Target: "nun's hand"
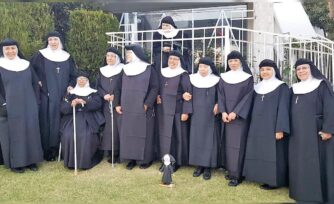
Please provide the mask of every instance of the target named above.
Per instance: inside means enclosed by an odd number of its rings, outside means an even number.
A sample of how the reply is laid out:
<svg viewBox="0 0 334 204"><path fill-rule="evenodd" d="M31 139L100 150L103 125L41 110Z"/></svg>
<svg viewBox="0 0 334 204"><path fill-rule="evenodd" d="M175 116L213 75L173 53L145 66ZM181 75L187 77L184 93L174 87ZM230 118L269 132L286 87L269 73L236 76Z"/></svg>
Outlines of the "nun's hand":
<svg viewBox="0 0 334 204"><path fill-rule="evenodd" d="M148 108L148 106L144 104L144 111L146 112Z"/></svg>
<svg viewBox="0 0 334 204"><path fill-rule="evenodd" d="M73 87L72 86L68 86L67 89L68 94L71 90L73 90Z"/></svg>
<svg viewBox="0 0 334 204"><path fill-rule="evenodd" d="M114 100L114 95L112 94L113 95L107 94L105 95L104 96L104 100L109 101L109 102Z"/></svg>
<svg viewBox="0 0 334 204"><path fill-rule="evenodd" d="M183 99L186 101L190 101L192 97L192 95L190 93L186 92L183 94Z"/></svg>
<svg viewBox="0 0 334 204"><path fill-rule="evenodd" d="M181 121L187 121L189 116L188 114L181 114Z"/></svg>
<svg viewBox="0 0 334 204"><path fill-rule="evenodd" d="M213 111L214 115L217 115L218 113L218 104L215 104Z"/></svg>
<svg viewBox="0 0 334 204"><path fill-rule="evenodd" d="M161 104L162 100L161 102L161 98L159 94L157 97L157 104Z"/></svg>
<svg viewBox="0 0 334 204"><path fill-rule="evenodd" d="M121 106L117 106L116 108L115 106L115 109L118 114L122 114L122 110Z"/></svg>
<svg viewBox="0 0 334 204"><path fill-rule="evenodd" d="M229 121L231 121L235 120L237 115L233 112L232 112L228 115Z"/></svg>
<svg viewBox="0 0 334 204"><path fill-rule="evenodd" d="M39 86L42 87L42 82L40 81L38 81Z"/></svg>
<svg viewBox="0 0 334 204"><path fill-rule="evenodd" d="M320 132L320 135L323 141L329 140L329 139L333 136L329 133Z"/></svg>
<svg viewBox="0 0 334 204"><path fill-rule="evenodd" d="M72 99L71 106L74 107L78 104L78 103L76 99L74 99L73 101Z"/></svg>
<svg viewBox="0 0 334 204"><path fill-rule="evenodd" d="M280 140L283 139L284 135L283 132L276 132L275 137L276 135L276 140Z"/></svg>
<svg viewBox="0 0 334 204"><path fill-rule="evenodd" d="M222 118L223 122L227 123L230 122L228 115L226 112L223 112L222 114Z"/></svg>

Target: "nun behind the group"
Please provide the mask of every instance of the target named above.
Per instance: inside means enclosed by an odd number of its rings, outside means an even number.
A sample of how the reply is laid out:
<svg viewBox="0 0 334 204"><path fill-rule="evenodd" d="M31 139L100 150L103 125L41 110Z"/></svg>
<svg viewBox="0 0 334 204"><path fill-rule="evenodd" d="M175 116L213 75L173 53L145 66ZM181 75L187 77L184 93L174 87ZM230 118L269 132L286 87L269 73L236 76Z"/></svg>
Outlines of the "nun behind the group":
<svg viewBox="0 0 334 204"><path fill-rule="evenodd" d="M120 159L129 161L127 169L131 170L136 164L140 164L140 168L148 168L151 164L153 160L153 142L154 120L155 116L154 109L154 103L158 94L159 84L158 77L155 71L149 63L142 47L138 45L130 45L126 47L126 59L128 63L124 66L123 71L120 106L116 106L116 111L121 114L120 145Z"/></svg>
<svg viewBox="0 0 334 204"><path fill-rule="evenodd" d="M77 84L64 99L61 104L61 113L63 114L60 132L61 136L62 153L64 160L64 166L70 168L74 168L74 135L73 105L74 107L75 105L76 117L75 123L76 127L77 163L79 169L89 169L91 168L100 162L103 155L98 150L100 143L98 133L100 126L104 124L105 120L101 112L102 102L101 97L97 94L97 90L91 88L89 84L88 75L82 72L77 79Z"/></svg>
<svg viewBox="0 0 334 204"><path fill-rule="evenodd" d="M207 70L207 76L202 76L199 70L195 74L191 74L190 79L193 89L192 99L193 105L193 112L191 116L190 138L189 153L189 164L197 167L193 175L194 177L198 176L204 171L203 178L206 179L211 179L211 168L217 167L218 144L220 131L219 126L221 121L218 115L218 83L220 78L214 64L210 58L204 57L199 60L199 69L205 69Z"/></svg>
<svg viewBox="0 0 334 204"><path fill-rule="evenodd" d="M106 122L101 140L100 150L111 151L113 148L114 154L114 161L119 162L119 118L117 113L116 115L115 107L120 105L120 95L122 79L122 76L124 64L121 54L116 48L111 47L107 49L106 54L104 61L104 66L99 69L99 74L97 78L97 85L98 93L103 99L103 112ZM113 112L113 124L111 120L110 102L112 102ZM114 138L114 142L112 145L112 136ZM112 162L112 158L107 161Z"/></svg>
<svg viewBox="0 0 334 204"><path fill-rule="evenodd" d="M175 170L182 165L188 165L189 160L188 156L189 136L189 120L182 121L181 119L182 115L188 117L191 112L192 114L192 100L185 101L182 95L187 92L192 95L192 89L188 73L182 68L184 65L182 55L179 51L171 51L168 61L169 66L164 68L161 70L162 76L160 83L160 95L161 101L158 105L160 111L158 112L159 132L160 154L161 157L166 154L170 154L176 159Z"/></svg>
<svg viewBox="0 0 334 204"><path fill-rule="evenodd" d="M289 185L290 197L298 202L330 203L334 203L334 138L327 139L325 133L334 134L334 96L333 89L329 81L324 77L316 66L310 60L304 59L298 59L295 64L297 76L299 82L292 85L291 110L291 136L289 142ZM306 71L310 73L306 79Z"/></svg>
<svg viewBox="0 0 334 204"><path fill-rule="evenodd" d="M288 86L281 79L280 73L275 62L266 58L259 65L261 74L268 74L271 70L272 76L267 79L261 78L261 82L254 86L255 92L253 99L253 108L251 118L250 128L248 134L244 168L244 175L246 180L262 183L261 188L269 190L277 187L286 186L288 177L287 158L288 160L287 149L288 134L290 133L289 113L290 91ZM282 138L276 138L276 134L284 136Z"/></svg>
<svg viewBox="0 0 334 204"><path fill-rule="evenodd" d="M76 78L74 61L68 52L65 51L64 46L64 41L58 32L54 31L49 33L46 37L46 44L45 48L38 51L31 59L31 64L37 76L40 86L39 107L40 129L42 140L42 145L44 153L44 158L49 161L54 161L57 154L59 142L60 116L60 105L62 98L66 93L67 89L74 86Z"/></svg>
<svg viewBox="0 0 334 204"><path fill-rule="evenodd" d="M252 74L249 68L243 59L241 53L233 50L227 57L227 63L226 72L221 74L222 81L219 85L219 98L218 102L219 110L222 113L223 121L225 120L222 130L223 139L222 152L223 152L224 164L228 172L227 179L230 179L229 186L237 186L241 181L242 172L244 160L244 156L246 145L249 122L249 114L251 109L253 89L253 83L254 85ZM226 119L225 115L229 115L227 122ZM233 66L233 70L229 67Z"/></svg>
<svg viewBox="0 0 334 204"><path fill-rule="evenodd" d="M21 173L24 171L23 167L29 167L34 170L38 170L36 164L43 161L43 155L39 130L38 107L36 98L36 94L34 89L37 85L37 81L33 79L32 71L29 62L25 60L20 52L17 41L6 39L0 43L0 51L1 55L0 62L0 131L0 142L4 163L7 168L11 168L13 171ZM16 56L12 59L4 54L6 53L5 48L16 46Z"/></svg>
<svg viewBox="0 0 334 204"><path fill-rule="evenodd" d="M170 16L166 16L160 20L160 24L158 28L158 31L153 34L153 40L156 40L153 43L153 52L154 66L160 77L160 69L168 66L168 62L169 52L175 50L182 52L184 63L184 69L191 73L191 40L181 40L189 37L186 33L179 31L172 17ZM169 30L162 25L169 25Z"/></svg>

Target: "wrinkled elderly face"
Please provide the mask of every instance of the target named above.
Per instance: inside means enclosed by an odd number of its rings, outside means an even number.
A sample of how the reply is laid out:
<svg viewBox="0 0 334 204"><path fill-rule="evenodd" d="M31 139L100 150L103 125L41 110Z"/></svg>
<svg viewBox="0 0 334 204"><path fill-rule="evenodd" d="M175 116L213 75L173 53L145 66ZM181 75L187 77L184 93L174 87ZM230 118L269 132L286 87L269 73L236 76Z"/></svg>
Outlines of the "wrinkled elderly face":
<svg viewBox="0 0 334 204"><path fill-rule="evenodd" d="M203 77L207 76L209 73L209 67L211 67L205 64L199 64L199 66L198 70L199 74Z"/></svg>
<svg viewBox="0 0 334 204"><path fill-rule="evenodd" d="M16 55L17 57L18 50L16 45L10 45L8 46L4 46L3 48L3 52L5 57L11 60L15 59Z"/></svg>
<svg viewBox="0 0 334 204"><path fill-rule="evenodd" d="M115 65L116 61L116 57L117 55L115 53L111 52L107 52L106 57L106 61L108 65Z"/></svg>
<svg viewBox="0 0 334 204"><path fill-rule="evenodd" d="M180 58L176 56L171 55L170 57L169 55L168 62L168 66L173 69L177 68L180 63Z"/></svg>
<svg viewBox="0 0 334 204"><path fill-rule="evenodd" d="M311 73L310 67L309 64L303 64L296 67L296 74L299 80L303 81L308 79L310 77Z"/></svg>
<svg viewBox="0 0 334 204"><path fill-rule="evenodd" d="M163 158L164 162L165 165L169 165L171 162L170 163L170 159L169 155L165 155Z"/></svg>
<svg viewBox="0 0 334 204"><path fill-rule="evenodd" d="M89 79L83 76L81 76L77 78L77 84L80 85L78 86L82 88L85 87L86 83L87 85L88 80Z"/></svg>
<svg viewBox="0 0 334 204"><path fill-rule="evenodd" d="M166 23L162 23L162 27L161 25L162 30L166 31L171 30L172 26L171 25Z"/></svg>
<svg viewBox="0 0 334 204"><path fill-rule="evenodd" d="M126 53L126 62L128 62L128 63L132 62L133 58L133 51L131 50L127 50Z"/></svg>
<svg viewBox="0 0 334 204"><path fill-rule="evenodd" d="M49 37L48 40L48 44L52 50L57 50L59 48L60 44L61 41L60 41L59 37Z"/></svg>
<svg viewBox="0 0 334 204"><path fill-rule="evenodd" d="M228 62L228 64L231 69L232 70L236 70L241 67L241 63L239 59L229 59Z"/></svg>
<svg viewBox="0 0 334 204"><path fill-rule="evenodd" d="M265 80L270 79L272 77L273 73L273 69L272 67L264 66L265 67L261 67L260 70L260 77Z"/></svg>

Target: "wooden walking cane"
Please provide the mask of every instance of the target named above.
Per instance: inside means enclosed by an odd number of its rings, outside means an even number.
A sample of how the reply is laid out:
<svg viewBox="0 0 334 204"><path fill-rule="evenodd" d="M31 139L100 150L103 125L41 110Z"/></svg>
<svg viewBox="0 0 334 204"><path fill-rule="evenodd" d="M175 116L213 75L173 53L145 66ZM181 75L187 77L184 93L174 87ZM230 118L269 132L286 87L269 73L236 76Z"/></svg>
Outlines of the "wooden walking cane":
<svg viewBox="0 0 334 204"><path fill-rule="evenodd" d="M73 106L73 119L74 135L74 157L75 169L74 174L77 175L77 151L76 136L76 113L75 106Z"/></svg>
<svg viewBox="0 0 334 204"><path fill-rule="evenodd" d="M111 123L112 139L112 153L111 157L112 161L112 168L114 168L114 133L113 118L113 105L111 100L109 103L109 105L111 116Z"/></svg>

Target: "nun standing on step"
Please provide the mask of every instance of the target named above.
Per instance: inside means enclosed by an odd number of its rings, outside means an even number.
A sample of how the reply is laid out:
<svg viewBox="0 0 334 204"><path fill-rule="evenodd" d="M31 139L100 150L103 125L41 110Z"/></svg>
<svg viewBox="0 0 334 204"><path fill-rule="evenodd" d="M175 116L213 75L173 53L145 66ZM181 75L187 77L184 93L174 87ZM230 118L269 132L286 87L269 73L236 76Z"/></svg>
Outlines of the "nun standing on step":
<svg viewBox="0 0 334 204"><path fill-rule="evenodd" d="M23 173L26 166L27 167L34 171L37 171L37 164L43 161L43 154L39 129L38 107L36 97L36 92L37 82L34 78L32 72L33 72L29 62L25 60L19 49L18 44L15 40L7 39L0 42L0 143L4 164L8 168L17 173Z"/></svg>
<svg viewBox="0 0 334 204"><path fill-rule="evenodd" d="M228 186L236 186L240 184L242 180L242 173L249 123L249 116L252 106L252 99L254 82L252 74L248 66L244 60L240 52L236 51L232 51L227 57L227 63L226 72L221 74L222 79L219 87L220 87L218 104L219 110L222 114L223 126L222 130L223 142L222 150L226 168L229 174L224 177L230 181Z"/></svg>
<svg viewBox="0 0 334 204"><path fill-rule="evenodd" d="M294 199L299 203L334 203L334 139L332 138L334 133L334 96L333 89L329 81L321 73L317 67L309 59L300 59L296 61L295 66L298 83L292 84L291 111L291 134L289 142L289 189L290 197Z"/></svg>
<svg viewBox="0 0 334 204"><path fill-rule="evenodd" d="M287 186L288 182L288 145L288 138L287 137L290 132L289 110L290 96L289 86L282 81L279 70L275 62L266 58L259 65L261 82L254 86L255 92L253 98L253 111L252 109L250 128L248 134L246 153L245 157L244 174L246 180L262 183L261 188L265 190L269 190L284 186Z"/></svg>
<svg viewBox="0 0 334 204"><path fill-rule="evenodd" d="M122 79L122 71L124 66L122 56L120 52L116 48L112 47L107 49L105 57L105 65L99 69L99 74L97 78L97 85L98 93L103 99L103 112L106 122L103 132L100 149L106 151L114 151L114 161L119 163L119 123L118 114L116 114L115 107L120 105L120 95ZM111 113L110 107L113 107L113 126L112 128ZM112 137L114 137L114 146L112 146ZM112 163L112 158L107 161ZM112 106L109 104L112 103Z"/></svg>
<svg viewBox="0 0 334 204"><path fill-rule="evenodd" d="M75 64L73 59L65 49L64 41L59 32L54 31L49 33L46 38L46 44L45 48L40 50L32 57L31 62L33 68L36 74L40 89L39 100L39 107L40 129L44 154L44 159L48 161L55 161L56 157L58 154L58 148L60 140L59 132L60 126L60 119L61 115L60 110L60 106L63 96L75 86L76 79Z"/></svg>
<svg viewBox="0 0 334 204"><path fill-rule="evenodd" d="M188 165L189 161L189 114L192 113L192 102L191 98L192 90L191 84L189 79L189 75L185 69L183 69L184 64L182 54L177 51L171 51L168 60L168 67L166 67L161 70L162 77L160 81L160 94L157 98L157 102L159 110L158 114L159 130L160 156L161 157L166 154L170 154L174 157L176 161L174 165L174 172L181 166Z"/></svg>
<svg viewBox="0 0 334 204"><path fill-rule="evenodd" d="M131 171L138 163L140 165L139 168L143 169L147 168L151 165L154 158L154 150L153 146L154 138L154 122L155 118L154 105L158 92L159 86L159 82L157 74L150 64L142 47L138 45L130 45L125 47L126 49L126 58L127 64L124 66L123 71L120 101L120 106L116 106L116 111L121 117L120 140L120 159L128 161L126 168Z"/></svg>
<svg viewBox="0 0 334 204"><path fill-rule="evenodd" d="M190 75L190 81L192 85L192 93L193 112L191 116L190 141L189 150L189 164L197 167L192 175L195 177L199 177L203 172L203 177L206 181L211 178L211 169L217 167L218 144L220 131L219 127L220 119L218 116L218 85L220 78L213 61L207 57L199 59L198 72Z"/></svg>

